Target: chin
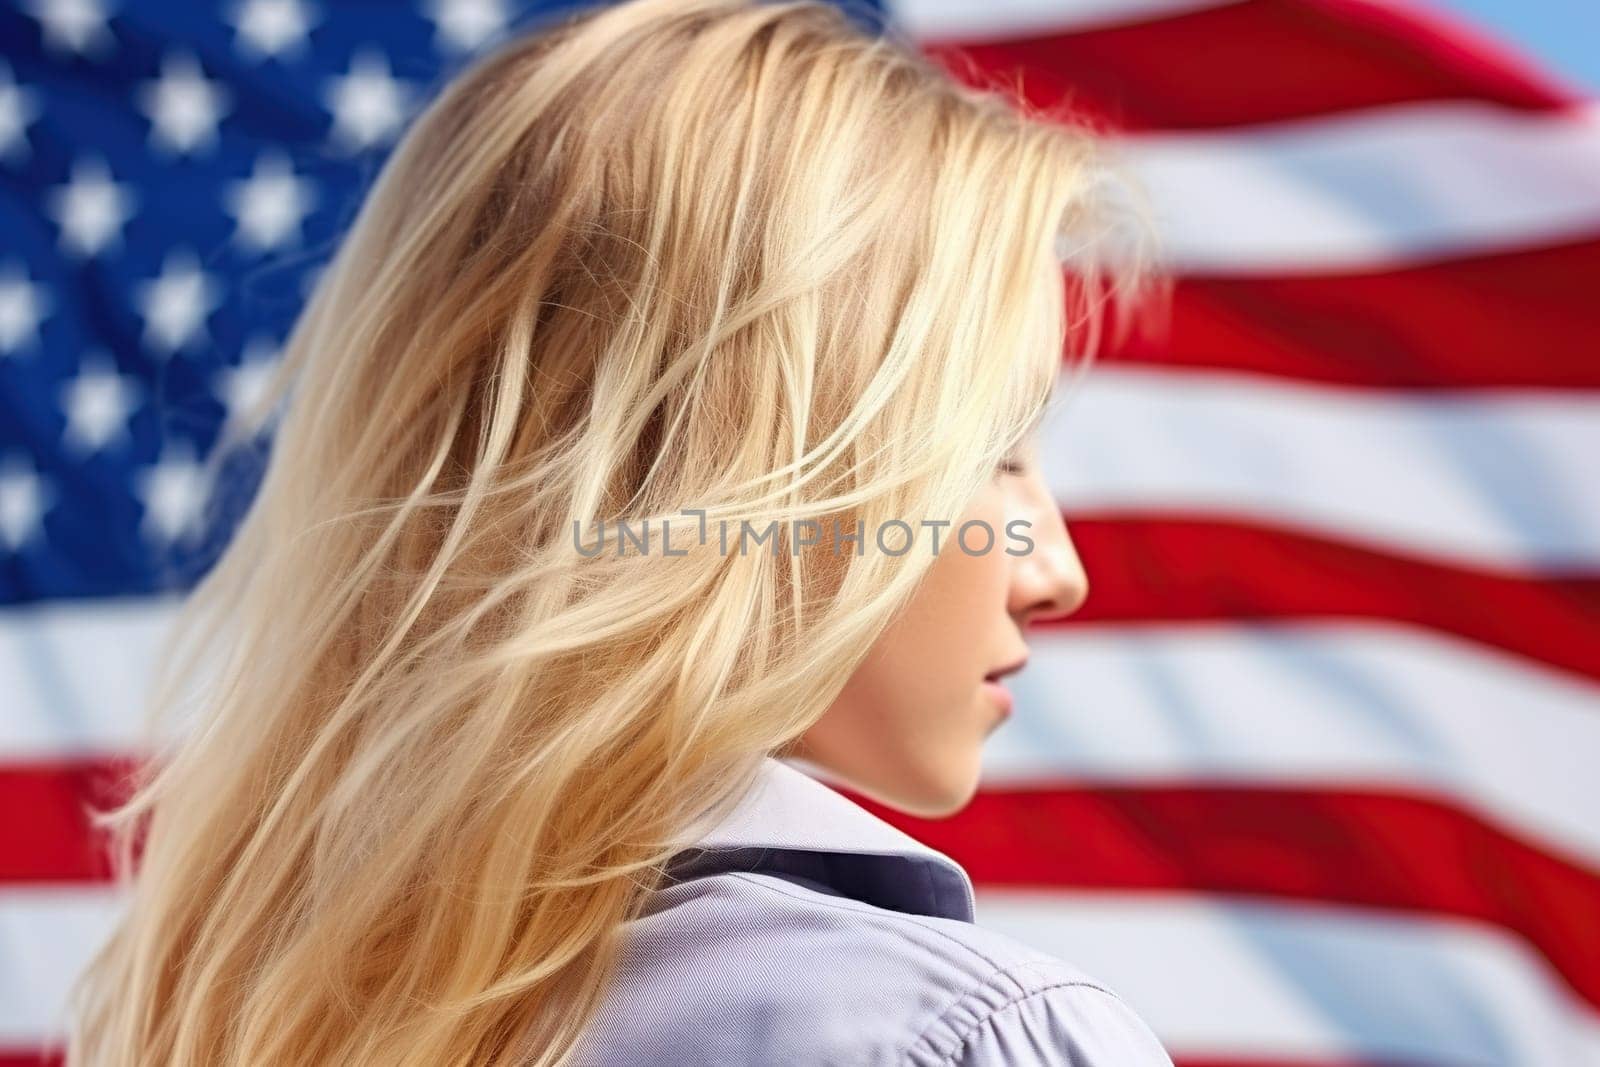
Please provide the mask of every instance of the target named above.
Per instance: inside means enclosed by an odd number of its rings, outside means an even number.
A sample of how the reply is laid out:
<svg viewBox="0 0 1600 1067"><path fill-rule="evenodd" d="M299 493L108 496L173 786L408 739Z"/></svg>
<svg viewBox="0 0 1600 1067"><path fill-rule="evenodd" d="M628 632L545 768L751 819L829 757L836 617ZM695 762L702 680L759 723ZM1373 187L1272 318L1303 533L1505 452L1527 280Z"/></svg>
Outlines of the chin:
<svg viewBox="0 0 1600 1067"><path fill-rule="evenodd" d="M918 780L897 791L893 796L879 797L883 802L909 815L929 819L942 819L956 814L966 807L976 794L979 782L978 770L975 766L970 769L964 767L957 769L953 768L918 776Z"/></svg>

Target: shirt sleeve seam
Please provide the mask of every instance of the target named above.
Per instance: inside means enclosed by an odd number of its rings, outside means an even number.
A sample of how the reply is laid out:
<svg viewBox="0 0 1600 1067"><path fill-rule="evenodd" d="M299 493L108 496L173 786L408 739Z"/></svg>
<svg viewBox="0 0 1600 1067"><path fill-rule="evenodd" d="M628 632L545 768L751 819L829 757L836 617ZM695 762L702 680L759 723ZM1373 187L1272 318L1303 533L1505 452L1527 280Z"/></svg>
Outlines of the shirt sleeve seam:
<svg viewBox="0 0 1600 1067"><path fill-rule="evenodd" d="M905 1065L919 1046L930 1040L930 1031L965 1001L977 996L985 989L1002 989L1009 983L1011 990L1002 1004L989 1010L964 1031L953 1050L939 1062L948 1066L981 1027L989 1025L998 1012L1012 1008L1033 997L1052 990L1068 987L1090 988L1120 1002L1114 992L1086 978L1066 979L1043 986L1029 986L1017 978L1017 973L1058 961L1041 959L1002 964L968 944L909 913L889 912L886 917L892 920L885 926L908 922L917 929L933 934L959 947L990 968L989 972L958 994L934 1015L933 1020L915 1034L898 1055L896 1062ZM794 892L745 872L727 872L731 877L781 895L871 918L883 910L859 901L839 902Z"/></svg>
<svg viewBox="0 0 1600 1067"><path fill-rule="evenodd" d="M1066 988L1084 988L1092 990L1121 1003L1115 993L1091 981L1079 979L1067 979L1012 995L1008 999L985 1012L957 1035L955 1045L937 1061L939 1067L953 1067L957 1058L980 1032L994 1027L1002 1014L1018 1009L1024 1004L1053 991ZM930 1040L928 1031L940 1020L936 1020L907 1047L899 1062L908 1065L912 1055ZM998 972L992 979L1006 972Z"/></svg>
<svg viewBox="0 0 1600 1067"><path fill-rule="evenodd" d="M847 903L820 898L815 900L744 872L733 872L732 876L748 883L778 894L881 921L890 928L907 922L916 929L935 935L966 952L990 969L982 978L958 992L933 1014L933 1019L902 1047L901 1058L908 1056L930 1029L978 991L1009 981L1016 990L1026 991L1027 987L1011 973L1039 965L1038 961L1018 962L1004 965L976 948L912 914L891 912L879 915L883 910L862 902L846 898Z"/></svg>

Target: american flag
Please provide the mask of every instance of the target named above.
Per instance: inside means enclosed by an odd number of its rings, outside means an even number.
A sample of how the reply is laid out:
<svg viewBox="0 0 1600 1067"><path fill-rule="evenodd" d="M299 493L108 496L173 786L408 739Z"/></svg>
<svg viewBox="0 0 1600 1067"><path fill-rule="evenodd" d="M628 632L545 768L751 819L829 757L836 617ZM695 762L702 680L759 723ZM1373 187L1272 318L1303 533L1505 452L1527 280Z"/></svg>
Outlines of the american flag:
<svg viewBox="0 0 1600 1067"><path fill-rule="evenodd" d="M964 863L979 887L979 919L1067 958L1116 988L1153 1026L1182 1067L1581 1067L1600 1063L1600 344L1600 107L1481 33L1397 0L902 0L888 14L958 76L1016 83L1037 103L1069 102L1102 124L1147 190L1176 279L1170 328L1138 335L1101 359L1044 429L1044 460L1092 581L1085 609L1036 635L1015 718L990 739L981 793L958 817L930 823L864 804ZM29 1062L60 1033L62 993L116 911L80 805L135 754L138 700L171 609L206 560L201 460L227 419L254 396L304 296L406 118L477 51L545 10L502 0L107 5L103 0L23 0L0 9L0 1064Z"/></svg>

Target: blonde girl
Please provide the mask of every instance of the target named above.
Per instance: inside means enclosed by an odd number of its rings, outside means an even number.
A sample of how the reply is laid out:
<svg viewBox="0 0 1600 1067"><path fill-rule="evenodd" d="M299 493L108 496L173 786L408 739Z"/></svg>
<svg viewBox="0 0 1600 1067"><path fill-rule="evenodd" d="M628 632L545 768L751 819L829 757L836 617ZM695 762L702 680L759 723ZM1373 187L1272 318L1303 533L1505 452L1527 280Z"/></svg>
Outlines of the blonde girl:
<svg viewBox="0 0 1600 1067"><path fill-rule="evenodd" d="M68 1062L82 1067L1041 1063L1133 1067L1169 1062L1134 1012L1091 976L974 924L966 872L847 801L824 777L923 815L952 812L973 795L982 740L1010 710L1002 677L1020 666L1029 622L1075 609L1087 585L1028 443L1068 354L1092 351L1105 275L1087 253L1104 224L1095 138L997 93L959 86L904 44L816 0L639 0L572 14L504 45L449 83L394 151L294 328L276 387L232 444L276 416L269 466L236 535L191 598L154 704L183 718L130 802L109 816L128 878L128 909L77 990Z"/></svg>

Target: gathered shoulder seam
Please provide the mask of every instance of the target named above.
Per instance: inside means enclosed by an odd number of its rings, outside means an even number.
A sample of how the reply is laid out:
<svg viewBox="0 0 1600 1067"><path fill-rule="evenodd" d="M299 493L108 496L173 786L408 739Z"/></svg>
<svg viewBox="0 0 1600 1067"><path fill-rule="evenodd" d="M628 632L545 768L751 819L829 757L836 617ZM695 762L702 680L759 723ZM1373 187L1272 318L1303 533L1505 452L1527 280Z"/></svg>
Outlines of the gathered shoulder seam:
<svg viewBox="0 0 1600 1067"><path fill-rule="evenodd" d="M902 1046L892 1062L908 1066L917 1050L935 1039L933 1032L963 1004L973 1000L986 1001L985 993L997 993L1005 998L984 1011L956 1033L955 1045L936 1062L942 1067L948 1067L981 1029L993 1025L998 1015L1043 994L1067 987L1088 988L1120 1002L1117 994L1087 977L1064 978L1041 986L1021 980L1018 975L1036 969L1071 966L1049 956L1003 964L916 914L893 911L850 898L834 899L787 884L782 878L761 878L750 872L723 872L728 876L808 904L846 911L887 927L908 926L957 946L989 968L933 1014L933 1018Z"/></svg>
<svg viewBox="0 0 1600 1067"><path fill-rule="evenodd" d="M1080 988L1092 990L1121 1003L1116 993L1090 980L1080 978L1062 980L1009 995L1005 1000L985 1010L962 1029L955 1032L955 1044L937 1060L938 1067L949 1067L980 1032L994 1027L1003 1013L1014 1011L1024 1004L1057 990L1068 988ZM907 1047L898 1062L909 1067L912 1057L920 1048L933 1040L932 1030L949 1016L948 1008ZM1001 976L1017 981L1010 973L1023 967L1012 967L995 973L967 993L967 997L977 997ZM937 1050L929 1047L928 1051L938 1055Z"/></svg>

